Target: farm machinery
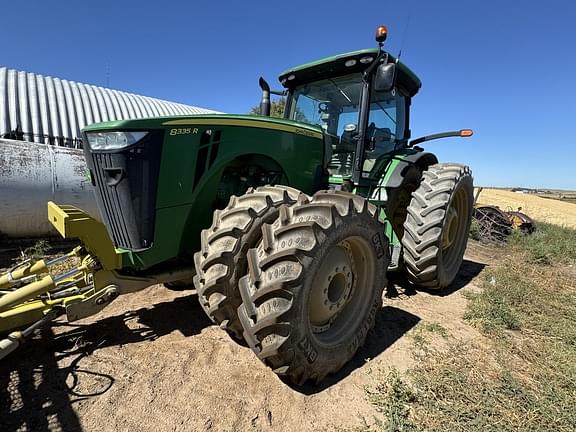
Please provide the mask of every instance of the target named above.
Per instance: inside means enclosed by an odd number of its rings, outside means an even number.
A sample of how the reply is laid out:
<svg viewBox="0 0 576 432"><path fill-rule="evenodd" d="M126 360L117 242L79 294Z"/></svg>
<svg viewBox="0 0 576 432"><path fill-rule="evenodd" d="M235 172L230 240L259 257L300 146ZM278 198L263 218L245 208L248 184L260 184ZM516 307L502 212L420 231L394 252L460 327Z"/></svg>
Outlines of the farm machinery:
<svg viewBox="0 0 576 432"><path fill-rule="evenodd" d="M516 210L509 208L505 211L501 210L498 206L486 205L479 205L477 202L483 188L478 188L474 200L474 208L473 215L476 225L471 231L471 237L481 241L501 243L506 241L507 237L515 231L524 234L533 234L536 230L536 222L526 214L521 211L521 207Z"/></svg>
<svg viewBox="0 0 576 432"><path fill-rule="evenodd" d="M81 245L62 257L22 263L0 277L0 332L9 333L0 343L0 357L7 355L37 328L64 314L69 322L95 314L120 295L162 283L171 288L195 288L202 307L211 320L239 339L244 339L261 360L296 384L320 380L343 367L363 344L376 318L391 271L418 287L442 290L454 280L462 261L473 209L473 188L470 168L461 164L439 163L436 156L417 145L436 138L471 136L471 129L442 133L411 140L409 117L411 101L422 85L410 69L382 48L388 31L382 25L376 32L377 47L334 56L290 69L279 76L283 89L275 92L261 77L261 116L209 115L116 121L91 125L83 130L84 151L103 222L74 207L48 202L48 219L64 238L79 238ZM285 96L284 118L270 118L270 93ZM76 264L59 275L53 269L66 260Z"/></svg>

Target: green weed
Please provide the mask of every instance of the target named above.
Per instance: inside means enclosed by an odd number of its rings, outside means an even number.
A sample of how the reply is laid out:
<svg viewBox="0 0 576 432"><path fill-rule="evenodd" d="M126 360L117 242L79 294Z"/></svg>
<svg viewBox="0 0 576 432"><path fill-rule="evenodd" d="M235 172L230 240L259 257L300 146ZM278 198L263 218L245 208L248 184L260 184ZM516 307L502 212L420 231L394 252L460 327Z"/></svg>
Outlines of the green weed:
<svg viewBox="0 0 576 432"><path fill-rule="evenodd" d="M38 240L34 245L24 249L21 253L21 260L29 259L36 260L40 259L45 256L50 249L50 244L45 240Z"/></svg>
<svg viewBox="0 0 576 432"><path fill-rule="evenodd" d="M480 232L480 225L477 219L476 218L472 218L472 219L469 232L469 237L473 239L478 241L481 239Z"/></svg>
<svg viewBox="0 0 576 432"><path fill-rule="evenodd" d="M402 432L415 431L420 430L410 421L410 405L414 403L416 399L415 395L396 369L391 369L385 377L384 381L377 386L373 391L367 390L368 397L371 402L380 412L384 414L386 421L379 425L381 431L392 432Z"/></svg>
<svg viewBox="0 0 576 432"><path fill-rule="evenodd" d="M538 222L536 232L530 235L525 235L518 232L514 232L510 239L510 243L526 251L528 255L528 261L531 263L548 265L555 264L568 264L576 262L576 230L546 223Z"/></svg>
<svg viewBox="0 0 576 432"><path fill-rule="evenodd" d="M576 319L576 291L573 271L566 266L576 263L576 231L539 224L540 233L529 236L514 235L509 245L507 258L501 263L484 271L481 290L477 292L467 292L468 304L464 319L484 333L483 340L464 342L452 338L446 329L435 323L423 324L412 336L416 365L402 375L393 370L369 395L370 400L388 419L378 430L476 431L480 432L503 431L576 431ZM447 345L439 348L425 338L424 331L445 335Z"/></svg>
<svg viewBox="0 0 576 432"><path fill-rule="evenodd" d="M424 329L429 332L438 334L444 338L446 338L448 335L447 329L440 324L438 323L433 322L431 323L425 323L424 325Z"/></svg>

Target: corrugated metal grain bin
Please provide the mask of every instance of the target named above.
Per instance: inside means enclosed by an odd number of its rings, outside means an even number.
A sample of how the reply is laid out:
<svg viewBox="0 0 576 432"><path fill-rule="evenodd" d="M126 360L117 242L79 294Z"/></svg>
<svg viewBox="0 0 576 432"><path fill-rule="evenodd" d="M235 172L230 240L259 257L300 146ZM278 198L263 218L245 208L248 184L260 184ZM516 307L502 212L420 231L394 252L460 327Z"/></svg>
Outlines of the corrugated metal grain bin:
<svg viewBox="0 0 576 432"><path fill-rule="evenodd" d="M0 237L41 237L57 234L47 219L47 201L74 205L81 208L96 218L100 219L91 185L86 172L86 166L82 150L50 145L9 140L0 140Z"/></svg>

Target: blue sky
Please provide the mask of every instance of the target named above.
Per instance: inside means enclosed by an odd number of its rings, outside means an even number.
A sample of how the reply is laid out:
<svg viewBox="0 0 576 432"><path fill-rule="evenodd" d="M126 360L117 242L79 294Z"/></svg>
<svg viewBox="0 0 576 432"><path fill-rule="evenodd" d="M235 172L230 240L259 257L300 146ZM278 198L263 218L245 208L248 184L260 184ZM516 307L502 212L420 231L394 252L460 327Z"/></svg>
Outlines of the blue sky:
<svg viewBox="0 0 576 432"><path fill-rule="evenodd" d="M258 76L262 75L275 84L277 75L289 67L336 53L375 46L373 35L376 25L385 24L390 29L386 49L396 55L402 44L402 58L423 80L423 90L413 99L412 122L413 136L463 128L474 128L474 138L436 141L425 146L442 160L464 162L472 167L477 185L541 187L576 189L576 141L573 126L576 121L576 3L567 0L529 1L340 1L157 1L133 0L68 1L22 0L3 3L0 36L3 45L0 65L62 78L114 88L233 113L244 113L259 102Z"/></svg>

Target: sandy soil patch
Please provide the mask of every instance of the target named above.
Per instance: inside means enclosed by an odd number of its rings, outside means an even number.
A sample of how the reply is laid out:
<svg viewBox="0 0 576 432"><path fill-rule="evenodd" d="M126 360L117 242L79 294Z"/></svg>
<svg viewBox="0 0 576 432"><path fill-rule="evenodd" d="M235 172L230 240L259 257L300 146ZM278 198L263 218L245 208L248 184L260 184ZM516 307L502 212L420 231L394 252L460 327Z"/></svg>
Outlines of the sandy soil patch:
<svg viewBox="0 0 576 432"><path fill-rule="evenodd" d="M41 339L34 340L0 363L0 411L2 415L2 430L123 431L322 431L345 430L365 424L372 425L383 416L367 400L365 388L376 385L381 374L375 372L393 367L403 371L412 365L412 334L422 323L438 323L454 336L466 340L483 338L462 319L467 304L462 292L477 288L476 281L480 272L495 256L475 243L469 249L458 279L450 289L440 295L401 289L391 298L386 298L367 343L341 372L328 378L321 386L293 387L282 381L253 355L250 349L232 340L224 331L210 323L199 306L194 291L174 292L159 285L118 299L100 314L76 323L60 325L44 331Z"/></svg>

